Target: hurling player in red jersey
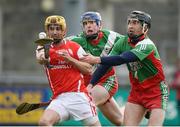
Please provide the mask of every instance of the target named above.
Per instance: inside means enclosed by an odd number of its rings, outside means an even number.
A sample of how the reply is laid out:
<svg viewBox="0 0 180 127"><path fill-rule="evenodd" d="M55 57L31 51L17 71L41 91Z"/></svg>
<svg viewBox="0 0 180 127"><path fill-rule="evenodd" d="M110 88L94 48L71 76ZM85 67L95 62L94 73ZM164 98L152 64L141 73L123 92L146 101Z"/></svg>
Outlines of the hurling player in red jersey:
<svg viewBox="0 0 180 127"><path fill-rule="evenodd" d="M101 126L96 112L95 105L92 101L92 98L88 94L84 81L82 73L90 73L92 68L90 64L84 62L78 61L85 53L82 47L78 44L74 42L69 40L65 40L64 37L66 33L66 23L64 17L55 15L46 18L45 23L45 30L48 38L54 39L49 48L48 54L49 54L48 60L45 56L45 52L43 47L38 45L36 52L36 58L40 64L44 65L46 72L47 77L53 94L52 101L44 112L41 118L40 117L39 125L43 125L50 126L56 124L54 123L65 121L71 119L71 118L75 120L82 121L83 125L90 126ZM49 65L46 67L48 61Z"/></svg>

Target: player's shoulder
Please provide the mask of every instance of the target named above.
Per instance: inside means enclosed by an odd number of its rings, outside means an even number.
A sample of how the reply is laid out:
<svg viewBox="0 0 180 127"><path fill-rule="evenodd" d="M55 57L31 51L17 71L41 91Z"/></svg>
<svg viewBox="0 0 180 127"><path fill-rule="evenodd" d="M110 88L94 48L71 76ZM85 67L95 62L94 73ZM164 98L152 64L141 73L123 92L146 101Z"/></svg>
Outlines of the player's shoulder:
<svg viewBox="0 0 180 127"><path fill-rule="evenodd" d="M121 34L117 32L111 30L105 29L100 30L102 31L105 36L110 36L119 37L120 38L124 36L124 35Z"/></svg>
<svg viewBox="0 0 180 127"><path fill-rule="evenodd" d="M81 46L79 44L72 40L65 39L67 40L65 40L66 42L65 41L66 45L73 46Z"/></svg>
<svg viewBox="0 0 180 127"><path fill-rule="evenodd" d="M148 37L146 38L138 43L137 42L137 46L140 45L150 45L155 46L154 42L150 39Z"/></svg>
<svg viewBox="0 0 180 127"><path fill-rule="evenodd" d="M100 30L105 34L110 34L111 33L116 34L120 34L116 32L111 30L105 29Z"/></svg>
<svg viewBox="0 0 180 127"><path fill-rule="evenodd" d="M128 36L127 35L123 35L118 39L117 43L123 43L128 44Z"/></svg>
<svg viewBox="0 0 180 127"><path fill-rule="evenodd" d="M72 40L78 36L76 35L72 35L64 38L66 39L64 40Z"/></svg>
<svg viewBox="0 0 180 127"><path fill-rule="evenodd" d="M67 37L65 38L68 40L72 40L73 41L81 44L81 43L85 42L86 39L85 39L84 35L80 33L79 35L75 35Z"/></svg>
<svg viewBox="0 0 180 127"><path fill-rule="evenodd" d="M64 38L67 40L78 40L84 38L80 35L71 35L71 36Z"/></svg>
<svg viewBox="0 0 180 127"><path fill-rule="evenodd" d="M153 41L148 38L145 38L145 39L137 43L137 45L135 47L139 48L137 49L141 51L144 50L149 51L156 50L157 49Z"/></svg>

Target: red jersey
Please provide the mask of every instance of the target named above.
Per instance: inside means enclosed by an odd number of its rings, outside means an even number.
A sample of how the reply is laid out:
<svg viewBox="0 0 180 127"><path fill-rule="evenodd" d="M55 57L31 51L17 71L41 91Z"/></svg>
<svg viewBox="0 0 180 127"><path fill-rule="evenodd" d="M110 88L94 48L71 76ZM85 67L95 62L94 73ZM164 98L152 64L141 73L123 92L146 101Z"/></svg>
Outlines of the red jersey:
<svg viewBox="0 0 180 127"><path fill-rule="evenodd" d="M58 95L65 92L87 92L84 82L83 76L80 71L76 67L69 63L64 60L64 58L59 55L58 52L62 50L66 50L70 56L78 60L82 57L85 52L79 44L75 43L72 41L67 41L63 40L60 45L55 45L53 43L50 47L49 52L50 64L54 67L50 68L46 68L46 72L49 82L51 89L53 93L53 98L54 98Z"/></svg>

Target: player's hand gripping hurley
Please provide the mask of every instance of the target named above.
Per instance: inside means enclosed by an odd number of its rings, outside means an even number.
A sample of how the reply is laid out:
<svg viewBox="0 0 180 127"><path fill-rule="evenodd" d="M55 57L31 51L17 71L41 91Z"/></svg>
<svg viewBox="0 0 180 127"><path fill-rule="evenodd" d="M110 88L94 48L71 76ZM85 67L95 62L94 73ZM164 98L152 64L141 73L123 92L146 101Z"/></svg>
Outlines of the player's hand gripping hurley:
<svg viewBox="0 0 180 127"><path fill-rule="evenodd" d="M54 39L48 38L46 37L46 33L42 32L40 32L39 35L39 39L35 41L35 43L41 46L42 46L44 47L40 48L45 50L45 58L48 59L49 57L49 50L51 43L53 40ZM47 61L45 65L49 68L51 68L51 66L49 62Z"/></svg>
<svg viewBox="0 0 180 127"><path fill-rule="evenodd" d="M21 115L36 109L46 106L50 104L50 100L49 102L34 103L31 104L26 102L25 102L19 105L16 109L16 113L19 115Z"/></svg>

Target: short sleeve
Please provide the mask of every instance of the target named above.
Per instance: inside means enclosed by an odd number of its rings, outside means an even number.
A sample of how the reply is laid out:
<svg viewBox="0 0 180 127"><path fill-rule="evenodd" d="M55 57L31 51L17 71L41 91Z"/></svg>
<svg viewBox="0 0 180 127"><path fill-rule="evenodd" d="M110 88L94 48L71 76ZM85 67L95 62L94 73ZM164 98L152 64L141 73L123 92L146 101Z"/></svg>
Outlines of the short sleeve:
<svg viewBox="0 0 180 127"><path fill-rule="evenodd" d="M154 44L149 42L143 41L145 42L142 42L136 46L136 47L131 50L131 52L132 52L142 61L144 59L150 54L154 51Z"/></svg>
<svg viewBox="0 0 180 127"><path fill-rule="evenodd" d="M79 59L83 57L83 56L87 54L84 49L80 46L77 52L77 55Z"/></svg>

